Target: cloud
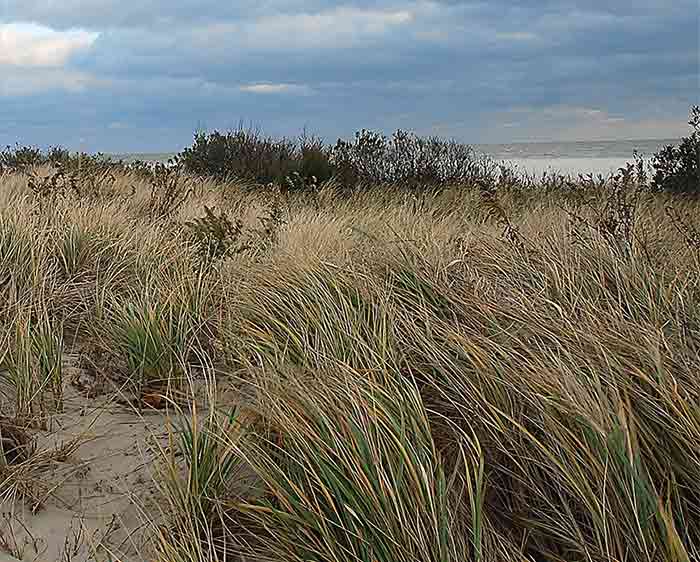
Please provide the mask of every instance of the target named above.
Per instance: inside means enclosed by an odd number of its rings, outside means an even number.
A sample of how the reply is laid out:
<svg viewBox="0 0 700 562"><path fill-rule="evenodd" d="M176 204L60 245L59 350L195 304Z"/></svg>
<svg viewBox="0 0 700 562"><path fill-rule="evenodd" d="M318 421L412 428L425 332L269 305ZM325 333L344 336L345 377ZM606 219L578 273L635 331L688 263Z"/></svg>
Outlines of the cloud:
<svg viewBox="0 0 700 562"><path fill-rule="evenodd" d="M357 45L361 42L381 37L396 28L413 22L414 14L409 10L373 10L342 6L334 9L315 13L277 14L246 21L218 23L212 23L195 29L191 35L194 44L208 50L217 50L217 46L221 47L233 43L241 48L260 51L325 49L347 48Z"/></svg>
<svg viewBox="0 0 700 562"><path fill-rule="evenodd" d="M521 31L514 31L510 32L497 32L494 36L498 39L508 41L531 41L536 40L540 37L536 33Z"/></svg>
<svg viewBox="0 0 700 562"><path fill-rule="evenodd" d="M684 119L661 115L657 116L651 115L629 118L600 107L575 107L563 105L555 105L541 108L520 107L501 113L497 118L500 127L510 129L510 134L519 136L512 140L533 141L553 140L558 141L574 141L583 139L598 140L615 140L657 138L679 138L687 133L688 127Z"/></svg>
<svg viewBox="0 0 700 562"><path fill-rule="evenodd" d="M289 17L303 14L310 15L332 12L336 10L375 12L388 10L399 11L405 9L406 3L368 0L355 0L351 2L340 2L333 0L238 0L234 2L221 2L217 0L181 0L177 2L158 0L51 0L4 0L4 11L12 20L33 21L55 28L65 28L77 27L89 29L152 28L162 26L173 28L229 21L253 20L282 16ZM428 6L438 5L432 1L418 0L414 4Z"/></svg>
<svg viewBox="0 0 700 562"><path fill-rule="evenodd" d="M66 69L45 68L38 72L29 73L25 70L14 70L10 69L2 69L2 78L0 85L0 97L12 97L27 96L42 93L60 91L75 93L85 92L91 87L101 84L100 80L83 72ZM26 113L31 112L31 106L27 105Z"/></svg>
<svg viewBox="0 0 700 562"><path fill-rule="evenodd" d="M258 94L285 94L308 95L314 92L308 87L303 85L289 84L251 84L249 85L242 86L238 89L243 92Z"/></svg>
<svg viewBox="0 0 700 562"><path fill-rule="evenodd" d="M0 146L14 142L20 132L28 142L66 142L79 136L101 150L167 150L185 145L200 122L214 129L235 126L240 119L258 124L270 134L295 134L304 126L332 141L364 127L390 131L396 127L443 134L468 142L611 136L665 136L671 132L685 133L688 107L698 99L698 0L520 0L253 0L222 2L217 0L0 0L3 23L0 29L13 31L0 40ZM129 129L110 127L110 123L129 123Z"/></svg>
<svg viewBox="0 0 700 562"><path fill-rule="evenodd" d="M21 23L0 24L0 66L5 65L24 67L60 67L65 65L71 56L89 48L98 37L97 33L79 30L63 31L55 31L49 28L33 24Z"/></svg>

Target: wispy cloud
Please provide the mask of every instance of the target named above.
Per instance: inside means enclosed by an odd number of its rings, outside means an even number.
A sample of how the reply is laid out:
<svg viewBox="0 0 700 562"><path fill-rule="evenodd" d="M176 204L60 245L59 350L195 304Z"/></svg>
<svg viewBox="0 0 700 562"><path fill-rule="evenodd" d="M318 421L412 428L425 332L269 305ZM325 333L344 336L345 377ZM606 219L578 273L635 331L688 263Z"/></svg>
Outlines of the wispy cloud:
<svg viewBox="0 0 700 562"><path fill-rule="evenodd" d="M72 55L89 48L98 37L98 33L79 30L63 31L56 31L46 27L24 23L0 24L0 65L8 65L24 67L62 67Z"/></svg>
<svg viewBox="0 0 700 562"><path fill-rule="evenodd" d="M511 31L507 32L496 32L496 38L500 40L507 41L534 41L540 38L539 37L538 34L532 32L522 31Z"/></svg>
<svg viewBox="0 0 700 562"><path fill-rule="evenodd" d="M608 109L601 107L554 105L545 107L518 107L502 113L496 118L502 128L516 129L521 137L513 140L552 140L571 141L584 139L599 140L618 140L640 138L675 138L684 135L687 131L685 120L662 116L656 117L648 116L629 120L619 113L611 113Z"/></svg>
<svg viewBox="0 0 700 562"><path fill-rule="evenodd" d="M279 83L280 84L268 83L261 83L257 84L251 84L242 86L238 89L243 92L258 94L282 94L305 95L309 95L313 93L313 90L307 86L303 85Z"/></svg>
<svg viewBox="0 0 700 562"><path fill-rule="evenodd" d="M394 29L414 21L414 14L409 10L377 10L344 6L315 13L277 14L246 21L214 23L196 29L193 34L194 40L206 48L214 48L219 45L237 44L247 49L267 51L285 49L346 48L373 38L379 38Z"/></svg>
<svg viewBox="0 0 700 562"><path fill-rule="evenodd" d="M0 81L0 97L14 97L32 95L56 91L75 93L83 92L92 86L99 85L101 81L90 75L79 71L59 68L45 68L40 71L29 72L25 69L8 69L0 70L2 77Z"/></svg>

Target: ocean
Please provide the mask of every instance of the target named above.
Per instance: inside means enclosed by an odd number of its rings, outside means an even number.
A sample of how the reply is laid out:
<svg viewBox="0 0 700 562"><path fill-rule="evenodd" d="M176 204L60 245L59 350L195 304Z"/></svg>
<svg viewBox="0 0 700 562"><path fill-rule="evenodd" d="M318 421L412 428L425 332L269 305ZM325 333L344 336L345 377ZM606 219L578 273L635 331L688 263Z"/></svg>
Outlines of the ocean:
<svg viewBox="0 0 700 562"><path fill-rule="evenodd" d="M485 154L497 161L509 164L524 172L539 175L545 172L556 172L575 175L582 174L609 174L633 160L634 150L638 151L642 156L649 157L665 146L679 143L681 139L647 139L645 140L553 142L539 142L500 144L479 144L471 145L479 152ZM166 162L175 153L130 153L109 155L127 162L137 160Z"/></svg>
<svg viewBox="0 0 700 562"><path fill-rule="evenodd" d="M606 175L617 170L633 159L635 150L641 155L648 158L667 145L680 143L680 139L648 139L644 140L553 142L544 142L480 145L474 145L474 148L498 161L506 162L528 173L539 174L549 171L575 175L592 173Z"/></svg>

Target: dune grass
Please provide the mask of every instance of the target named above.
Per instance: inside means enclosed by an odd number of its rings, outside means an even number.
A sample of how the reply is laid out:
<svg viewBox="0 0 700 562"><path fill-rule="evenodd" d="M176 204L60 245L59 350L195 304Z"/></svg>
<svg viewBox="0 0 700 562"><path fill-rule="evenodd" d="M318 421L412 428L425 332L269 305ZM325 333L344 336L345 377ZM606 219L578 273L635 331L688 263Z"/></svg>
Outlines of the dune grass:
<svg viewBox="0 0 700 562"><path fill-rule="evenodd" d="M173 206L142 179L123 172L104 193L36 192L21 174L0 175L0 373L2 413L36 431L29 419L45 419L61 406L61 352L80 348L119 388L130 384L137 396L158 391L172 404L198 378L204 386L235 389L236 403L217 403L212 391L206 405L185 411L156 472L162 510L151 514L154 558L160 562L225 560L324 561L692 561L700 556L700 250L686 225L700 222L698 202L611 185L580 193L534 188L527 191L464 186L423 192L394 189L337 194L332 182L322 185L314 198L192 178L172 186ZM218 244L232 244L236 251L220 251ZM215 225L202 234L196 224Z"/></svg>

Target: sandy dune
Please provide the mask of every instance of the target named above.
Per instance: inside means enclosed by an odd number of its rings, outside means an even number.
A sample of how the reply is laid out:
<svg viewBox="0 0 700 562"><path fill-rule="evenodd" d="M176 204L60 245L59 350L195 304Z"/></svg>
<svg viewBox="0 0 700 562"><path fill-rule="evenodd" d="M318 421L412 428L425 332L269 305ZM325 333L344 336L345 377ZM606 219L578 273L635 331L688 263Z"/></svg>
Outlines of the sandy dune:
<svg viewBox="0 0 700 562"><path fill-rule="evenodd" d="M144 539L145 518L140 516L140 509L147 505L155 487L151 470L154 458L158 453L157 441L165 444L167 421L165 413L154 411L137 413L115 393L88 399L71 386L66 385L65 412L54 417L49 430L37 433L35 457L59 448L77 437L80 444L75 452L32 472L28 485L33 499L5 498L0 507L2 518L0 522L0 562L12 561L10 554L23 561L72 562L111 560L134 561L146 559ZM77 372L69 357L65 379L70 380ZM149 509L149 520L158 511Z"/></svg>

